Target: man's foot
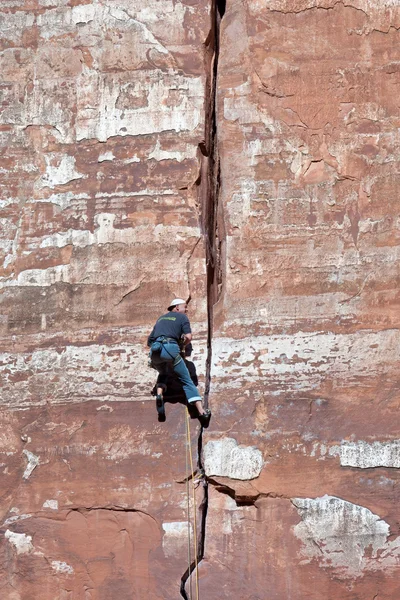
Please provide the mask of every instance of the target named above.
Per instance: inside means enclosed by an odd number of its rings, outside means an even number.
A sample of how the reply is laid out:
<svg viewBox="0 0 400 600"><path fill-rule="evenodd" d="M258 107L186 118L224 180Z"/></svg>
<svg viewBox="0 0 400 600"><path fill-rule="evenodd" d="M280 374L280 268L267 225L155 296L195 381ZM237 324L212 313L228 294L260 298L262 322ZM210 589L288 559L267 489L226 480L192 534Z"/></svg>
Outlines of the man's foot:
<svg viewBox="0 0 400 600"><path fill-rule="evenodd" d="M203 414L200 414L198 417L199 421L203 428L208 428L210 422L211 416L211 410L207 409L205 409Z"/></svg>
<svg viewBox="0 0 400 600"><path fill-rule="evenodd" d="M157 394L156 399L156 406L158 414L158 421L161 422L165 422L166 418L165 413L164 402L162 394Z"/></svg>

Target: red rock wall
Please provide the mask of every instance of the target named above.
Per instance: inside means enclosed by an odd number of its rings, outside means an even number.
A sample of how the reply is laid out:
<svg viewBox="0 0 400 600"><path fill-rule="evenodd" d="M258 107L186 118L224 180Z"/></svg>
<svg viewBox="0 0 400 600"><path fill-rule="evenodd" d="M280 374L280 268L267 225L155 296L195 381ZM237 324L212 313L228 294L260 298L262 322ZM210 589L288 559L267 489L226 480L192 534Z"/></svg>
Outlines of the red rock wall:
<svg viewBox="0 0 400 600"><path fill-rule="evenodd" d="M5 600L89 600L171 598L179 595L180 580L187 566L186 487L180 482L186 477L184 412L181 405L168 405L168 423L158 424L150 391L156 377L147 366L146 338L155 320L174 296L192 296L189 313L196 331L195 355L200 374L204 369L207 322L205 265L196 186L200 166L198 145L204 140L206 75L202 48L210 26L209 2L87 2L6 0L0 6L2 94L1 113L1 319L0 323L2 424L0 440L2 481L1 506L1 597Z"/></svg>
<svg viewBox="0 0 400 600"><path fill-rule="evenodd" d="M196 491L201 597L252 600L366 600L392 600L400 595L397 573L400 550L398 516L400 445L397 417L399 405L399 317L398 82L400 11L394 1L251 0L211 6L210 2L19 0L4 0L0 8L1 86L0 306L1 432L1 595L7 600L115 600L178 598L188 564L188 547L184 410L180 404L167 404L167 423L157 423L150 391L155 374L146 365L145 338L154 321L173 295L192 296L189 314L195 330L195 360L204 388L207 330L207 295L212 318L211 406L214 417L202 440L206 481ZM192 446L196 461L198 425L192 420Z"/></svg>
<svg viewBox="0 0 400 600"><path fill-rule="evenodd" d="M398 7L385 2L265 2L229 3L222 22L218 77L218 145L221 173L219 237L221 242L221 290L214 314L211 402L214 410L213 425L204 448L207 474L225 498L213 490L207 520L207 548L212 557L206 580L210 587L224 581L219 598L242 598L280 600L393 598L399 596L398 569L400 541L398 523L400 449L398 421L399 397L399 197L397 66L399 59Z"/></svg>

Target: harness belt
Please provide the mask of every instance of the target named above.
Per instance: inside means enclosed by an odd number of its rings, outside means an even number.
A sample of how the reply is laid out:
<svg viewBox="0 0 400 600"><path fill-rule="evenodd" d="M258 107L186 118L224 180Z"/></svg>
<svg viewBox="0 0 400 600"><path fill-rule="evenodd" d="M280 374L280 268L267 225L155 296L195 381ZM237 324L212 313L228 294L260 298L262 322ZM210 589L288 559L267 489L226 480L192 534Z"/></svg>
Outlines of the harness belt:
<svg viewBox="0 0 400 600"><path fill-rule="evenodd" d="M163 336L158 336L160 337L156 338L155 342L166 343L175 343L179 345L179 341L174 338L171 338Z"/></svg>
<svg viewBox="0 0 400 600"><path fill-rule="evenodd" d="M165 336L160 336L151 344L152 352L159 353L161 353L161 348L157 348L156 350L153 350L153 345L158 344L162 347L166 344L171 343L176 344L179 348L179 343L176 339L172 338L169 338ZM164 348L166 353L169 355L175 366L175 364L179 363L182 358L180 355L180 353L175 356L172 355L167 349L168 348ZM151 359L151 355L150 353L150 357Z"/></svg>

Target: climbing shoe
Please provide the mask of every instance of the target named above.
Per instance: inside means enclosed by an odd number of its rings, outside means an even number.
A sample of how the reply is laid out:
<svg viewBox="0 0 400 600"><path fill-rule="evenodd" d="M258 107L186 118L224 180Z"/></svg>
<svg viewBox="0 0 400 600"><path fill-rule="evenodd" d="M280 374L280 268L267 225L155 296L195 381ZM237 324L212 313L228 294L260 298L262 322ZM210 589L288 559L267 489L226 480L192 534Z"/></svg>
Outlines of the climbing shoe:
<svg viewBox="0 0 400 600"><path fill-rule="evenodd" d="M205 409L204 413L198 416L199 421L203 428L208 428L210 422L211 416L211 412L209 409Z"/></svg>
<svg viewBox="0 0 400 600"><path fill-rule="evenodd" d="M163 396L161 394L157 394L156 397L156 405L158 416L158 421L161 422L165 422L166 418L164 404Z"/></svg>

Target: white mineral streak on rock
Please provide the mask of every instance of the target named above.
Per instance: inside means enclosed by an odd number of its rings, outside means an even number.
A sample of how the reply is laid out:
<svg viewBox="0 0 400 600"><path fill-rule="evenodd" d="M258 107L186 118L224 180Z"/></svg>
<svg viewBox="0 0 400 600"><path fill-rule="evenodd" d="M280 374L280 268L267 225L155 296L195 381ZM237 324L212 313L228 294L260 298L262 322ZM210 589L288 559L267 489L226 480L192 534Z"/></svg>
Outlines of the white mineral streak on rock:
<svg viewBox="0 0 400 600"><path fill-rule="evenodd" d="M188 530L188 526L186 521L182 522L165 522L161 525L165 533L164 535L168 535L173 536L182 537L182 535L186 535Z"/></svg>
<svg viewBox="0 0 400 600"><path fill-rule="evenodd" d="M94 345L82 347L68 345L62 353L54 349L39 349L31 353L22 353L15 355L8 353L0 353L0 376L2 380L4 398L7 397L8 405L30 406L32 402L32 390L43 386L43 381L46 381L46 397L41 396L41 401L51 400L53 404L96 399L109 402L132 399L131 385L135 391L134 398L139 401L148 400L148 391L154 383L154 370L145 368L142 344L121 344L116 346ZM196 349L196 362L197 370L200 375L204 373L206 353L204 343L199 343ZM147 329L132 330L132 339L146 339ZM26 376L15 382L12 377L23 372ZM50 381L50 374L53 379L57 375L53 385Z"/></svg>
<svg viewBox="0 0 400 600"><path fill-rule="evenodd" d="M70 206L72 202L76 202L80 200L86 200L90 197L89 194L85 193L74 194L73 192L70 191L66 192L54 194L44 199L40 198L36 199L32 198L29 201L31 204L43 202L50 203L60 206L62 210Z"/></svg>
<svg viewBox="0 0 400 600"><path fill-rule="evenodd" d="M243 507L237 505L236 501L228 496L225 496L224 500L224 504L222 514L222 533L225 535L232 535L237 527L242 523L244 517L243 512Z"/></svg>
<svg viewBox="0 0 400 600"><path fill-rule="evenodd" d="M21 286L25 287L32 286L49 287L59 282L68 283L79 283L84 276L86 284L93 283L106 285L111 284L126 284L126 276L124 270L103 269L99 270L94 267L86 266L72 258L70 264L63 264L43 269L28 269L20 272L16 278L0 281L0 288ZM130 245L139 245L149 243L149 227L144 225L133 228L123 228L113 227L116 215L111 213L102 213L95 216L96 228L94 232L87 230L74 230L70 229L64 232L42 237L40 248L53 247L64 247L70 244L81 248L91 245L95 245L116 243ZM186 241L191 238L198 239L200 232L198 227L179 226L158 224L152 231L152 238L155 243L159 243L166 247L176 248L176 242L182 240ZM152 263L147 263L150 272L159 270L175 272L177 267L175 262L165 266L164 256L159 255L159 265L155 256ZM186 259L182 257L182 270L186 265Z"/></svg>
<svg viewBox="0 0 400 600"><path fill-rule="evenodd" d="M119 197L124 198L131 197L154 196L174 196L177 192L174 190L169 188L159 189L152 189L146 188L141 190L133 192L120 192L116 191L111 193L103 192L98 192L94 195L96 199L111 198L115 198ZM138 161L135 160L134 162L140 162L140 158Z"/></svg>
<svg viewBox="0 0 400 600"><path fill-rule="evenodd" d="M24 448L23 453L27 458L28 462L28 463L23 474L23 479L28 479L32 473L33 471L40 463L39 457L35 455L31 452L25 449Z"/></svg>
<svg viewBox="0 0 400 600"><path fill-rule="evenodd" d="M232 438L223 438L219 440L210 440L206 445L204 449L204 461L206 474L209 476L222 476L234 479L247 480L253 479L259 476L263 465L263 460L261 451L255 447L239 446L236 440Z"/></svg>
<svg viewBox="0 0 400 600"><path fill-rule="evenodd" d="M58 265L53 267L49 267L45 269L28 269L18 274L18 277L12 280L3 282L0 283L0 289L5 287L24 286L22 287L34 286L47 287L59 282L69 282L69 265Z"/></svg>
<svg viewBox="0 0 400 600"><path fill-rule="evenodd" d="M265 377L284 383L286 389L301 390L311 390L317 388L328 374L343 378L349 377L349 361L351 361L351 377L360 376L387 368L390 358L397 360L397 351L400 344L400 330L384 330L382 331L366 331L349 334L337 334L329 332L310 333L301 331L290 335L275 335L236 339L225 337L213 338L213 350L212 379L214 390L219 386L225 388L242 388L244 379L247 384L254 383L259 384L261 378Z"/></svg>
<svg viewBox="0 0 400 600"><path fill-rule="evenodd" d="M58 510L58 501L54 499L49 499L44 502L42 506L44 507L42 508L48 508L52 510Z"/></svg>
<svg viewBox="0 0 400 600"><path fill-rule="evenodd" d="M96 407L96 411L104 411L113 412L114 410L113 408L107 405L103 405L97 408Z"/></svg>
<svg viewBox="0 0 400 600"><path fill-rule="evenodd" d="M162 54L169 54L167 48L161 44L146 25L140 21L136 20L130 15L128 10L121 9L117 7L109 7L109 14L117 20L122 21L129 22L133 29L139 33L144 41L149 43L152 47Z"/></svg>
<svg viewBox="0 0 400 600"><path fill-rule="evenodd" d="M81 23L87 23L91 21L95 18L96 14L97 7L93 4L86 4L84 5L73 6L71 12L71 17L72 23L76 24Z"/></svg>
<svg viewBox="0 0 400 600"><path fill-rule="evenodd" d="M122 160L123 164L129 164L141 162L141 159L136 155L134 155L134 156L130 158L123 161Z"/></svg>
<svg viewBox="0 0 400 600"><path fill-rule="evenodd" d="M135 86L135 90L131 89L131 93L146 94L146 105L135 108L117 108L118 99L124 87L119 80L101 78L97 73L92 73L92 77L85 77L85 87L82 91L82 97L79 102L84 104L84 97L98 95L98 108L85 118L77 119L77 140L95 138L103 142L112 136L123 135L143 135L173 130L177 132L184 131L193 131L203 120L204 86L202 77L195 78L176 74L160 74L156 72L149 72L145 75L140 75L146 79L128 85ZM173 103L168 101L172 88L175 92L176 98Z"/></svg>
<svg viewBox="0 0 400 600"><path fill-rule="evenodd" d="M13 198L8 198L4 199L1 199L0 202L0 209L7 208L5 207L9 206L17 204L17 200Z"/></svg>
<svg viewBox="0 0 400 600"><path fill-rule="evenodd" d="M51 566L56 572L64 574L73 574L74 570L72 566L68 565L66 562L58 561L53 560L52 562L51 560Z"/></svg>
<svg viewBox="0 0 400 600"><path fill-rule="evenodd" d="M135 3L135 8L136 18L142 22L152 23L156 23L162 14L162 16L166 22L171 23L174 27L178 38L180 36L177 25L179 25L183 22L186 12L194 12L194 7L181 3L163 3L161 14L159 9L160 5L159 0L143 0ZM132 5L129 1L127 5L131 6Z"/></svg>
<svg viewBox="0 0 400 600"><path fill-rule="evenodd" d="M188 524L185 520L184 522L165 522L161 524L164 532L162 540L162 545L165 556L168 557L176 556L177 552L182 551L182 549L187 547L188 533ZM191 539L193 535L192 525L189 525Z"/></svg>
<svg viewBox="0 0 400 600"><path fill-rule="evenodd" d="M32 517L32 515L30 514L24 514L20 515L16 515L12 517L10 517L4 521L3 526L7 526L18 521L24 520Z"/></svg>
<svg viewBox="0 0 400 600"><path fill-rule="evenodd" d="M125 244L133 244L142 243L148 240L148 226L121 229L113 227L117 215L110 213L102 213L95 216L96 229L93 234L90 230L69 230L49 236L44 236L39 247L63 247L70 244L80 247L91 245L116 243ZM194 227L156 226L152 233L153 236L157 242L160 237L165 238L166 229L174 239L180 234L184 234L187 238L199 236L199 229Z"/></svg>
<svg viewBox="0 0 400 600"><path fill-rule="evenodd" d="M32 537L23 533L15 533L7 529L5 532L5 537L15 548L18 554L26 554L32 552L34 548L32 544Z"/></svg>
<svg viewBox="0 0 400 600"><path fill-rule="evenodd" d="M108 151L99 155L98 160L99 163L109 161L113 161L115 158L114 154L110 151Z"/></svg>
<svg viewBox="0 0 400 600"><path fill-rule="evenodd" d="M231 222L233 227L240 228L241 224L250 213L251 197L256 191L256 186L254 182L246 180L241 182L240 191L233 193L230 201L231 215ZM231 272L235 272L234 268L230 268Z"/></svg>
<svg viewBox="0 0 400 600"><path fill-rule="evenodd" d="M387 539L390 532L388 524L366 508L343 500L339 498L326 495L319 498L296 498L292 500L301 517L302 521L293 528L294 534L304 543L301 552L306 564L315 558L324 567L334 569L336 576L344 578L361 577L364 571L394 568L398 562L400 555L400 538L396 538L393 542L387 543Z"/></svg>
<svg viewBox="0 0 400 600"><path fill-rule="evenodd" d="M224 98L224 116L227 121L237 121L241 124L256 123L262 122L271 133L277 135L282 132L280 123L272 118L268 113L261 110L251 101L252 93L251 84L247 82L232 89L232 96Z"/></svg>
<svg viewBox="0 0 400 600"><path fill-rule="evenodd" d="M12 234L15 233L15 227L9 224L6 219L0 219L0 226L2 226L4 230L8 229L9 238L7 240L6 238L0 239L0 248L6 255L11 252L13 247L13 243ZM6 261L4 261L5 268L7 265Z"/></svg>
<svg viewBox="0 0 400 600"><path fill-rule="evenodd" d="M340 465L361 468L387 467L400 468L400 439L395 441L383 442L377 441L369 443L365 441L347 442L342 442L339 447L338 445L331 447L328 453L332 456L340 456Z"/></svg>
<svg viewBox="0 0 400 600"><path fill-rule="evenodd" d="M27 28L32 27L35 21L36 17L32 12L28 11L17 10L13 12L6 13L7 19L3 16L2 29L2 37L9 40L18 41L20 37L22 32Z"/></svg>
<svg viewBox="0 0 400 600"><path fill-rule="evenodd" d="M75 157L67 155L62 156L57 165L51 164L60 158L56 155L48 154L50 155L44 155L47 165L46 172L41 179L42 187L46 187L53 188L59 185L63 185L77 179L81 179L84 175L75 170Z"/></svg>
<svg viewBox="0 0 400 600"><path fill-rule="evenodd" d="M185 151L171 150L162 150L158 139L154 148L147 158L152 159L157 161L168 160L177 160L179 163L188 158L193 158L196 156L197 148L194 144L187 145Z"/></svg>

